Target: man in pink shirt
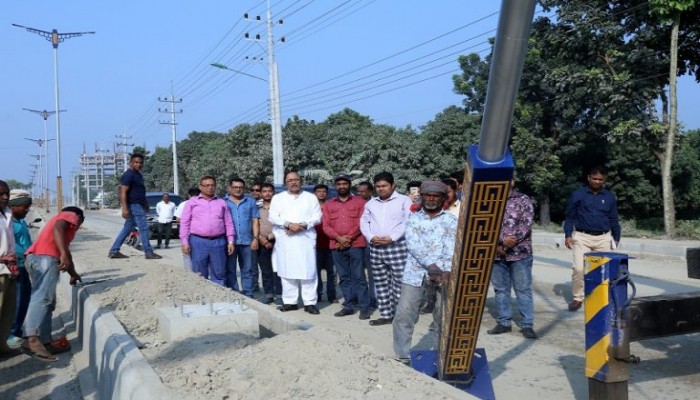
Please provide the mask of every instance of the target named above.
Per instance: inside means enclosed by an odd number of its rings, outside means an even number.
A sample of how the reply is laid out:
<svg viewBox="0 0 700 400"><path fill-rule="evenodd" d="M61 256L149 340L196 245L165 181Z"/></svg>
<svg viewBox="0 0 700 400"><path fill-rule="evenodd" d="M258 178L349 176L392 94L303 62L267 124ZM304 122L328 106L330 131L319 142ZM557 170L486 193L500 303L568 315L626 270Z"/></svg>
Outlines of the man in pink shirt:
<svg viewBox="0 0 700 400"><path fill-rule="evenodd" d="M198 273L205 278L210 279L215 283L223 286L226 274L226 257L234 252L234 229L231 215L224 200L216 196L216 179L211 176L203 176L199 182L200 195L189 199L182 213L180 231L180 239L182 243L182 250L185 255L190 255L194 272Z"/></svg>

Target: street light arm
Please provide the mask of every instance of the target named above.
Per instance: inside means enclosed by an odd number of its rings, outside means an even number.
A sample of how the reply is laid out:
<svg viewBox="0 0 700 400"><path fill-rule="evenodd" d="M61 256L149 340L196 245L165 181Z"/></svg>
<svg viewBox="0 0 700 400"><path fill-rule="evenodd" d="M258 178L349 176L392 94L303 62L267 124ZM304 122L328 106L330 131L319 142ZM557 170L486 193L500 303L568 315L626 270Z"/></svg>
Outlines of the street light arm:
<svg viewBox="0 0 700 400"><path fill-rule="evenodd" d="M37 110L25 108L22 109L39 115L46 121L48 118L50 116L57 113L57 111ZM68 110L63 109L62 110L58 110L58 112L65 112Z"/></svg>
<svg viewBox="0 0 700 400"><path fill-rule="evenodd" d="M56 113L56 111L38 110L26 108L22 108L23 110L39 114L45 114L52 115ZM58 111L60 112L67 112L66 108L61 110Z"/></svg>
<svg viewBox="0 0 700 400"><path fill-rule="evenodd" d="M17 24L12 23L11 25L17 27L24 29L25 29L30 32L38 34L44 37L46 37L50 39L51 37L52 32L45 31L25 26Z"/></svg>
<svg viewBox="0 0 700 400"><path fill-rule="evenodd" d="M66 39L74 37L78 37L89 34L94 34L97 32L93 31L88 31L86 32L80 32L64 33L60 33L59 36L63 39L61 40Z"/></svg>
<svg viewBox="0 0 700 400"><path fill-rule="evenodd" d="M77 32L60 33L55 29L50 32L13 23L12 25L26 30L29 32L37 34L43 37L52 43L53 47L57 48L59 43L63 42L66 39L82 36L88 34L95 34L95 31Z"/></svg>
<svg viewBox="0 0 700 400"><path fill-rule="evenodd" d="M217 63L210 63L210 65L216 68L226 70L244 75L260 80L267 83L267 80L263 78L241 71L233 69L230 68L223 64Z"/></svg>

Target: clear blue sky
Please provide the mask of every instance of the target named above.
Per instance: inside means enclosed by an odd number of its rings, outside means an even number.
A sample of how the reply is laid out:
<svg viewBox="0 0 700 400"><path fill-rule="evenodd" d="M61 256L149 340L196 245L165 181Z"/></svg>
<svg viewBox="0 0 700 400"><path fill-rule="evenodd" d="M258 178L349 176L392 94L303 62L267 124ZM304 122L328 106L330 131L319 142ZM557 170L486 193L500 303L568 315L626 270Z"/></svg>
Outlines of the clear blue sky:
<svg viewBox="0 0 700 400"><path fill-rule="evenodd" d="M170 126L157 123L170 117L157 111L167 106L156 98L170 96L171 81L184 113L177 116L179 141L191 131L224 131L242 122L268 121L267 110L268 87L264 81L210 67L209 63L216 62L267 79L266 64L244 59L265 56L264 44L242 39L245 32L265 36L264 24L243 20L244 13L265 19L264 0L166 1L162 0L106 2L80 0L65 2L27 0L8 2L0 16L0 28L3 89L0 93L0 122L3 132L1 179L29 180L31 166L35 161L27 154L37 154L38 146L22 138L43 138L43 120L21 108L54 110L53 48L46 39L10 25L14 23L48 31L71 32L96 31L96 34L68 39L58 46L60 108L69 110L61 116L62 154L64 193L70 193L70 176L79 166L78 157L85 147L90 154L97 148L113 149L116 135L131 135L130 141L152 150L158 145L167 147L171 138ZM394 0L271 0L274 20L284 17L284 23L273 28L276 41L285 35L286 43L275 46L280 78L282 121L296 114L304 119L320 121L348 106L378 122L400 127L410 125L419 128L448 106L461 104L461 96L453 95L451 76L458 72L457 55L473 52L488 53L487 38L495 34L500 2L446 0L434 2ZM686 129L700 128L700 114L693 110L700 101L700 91L692 79L683 78L679 92L679 116ZM55 188L56 157L55 142L49 144L50 188ZM55 116L48 123L50 138L55 137Z"/></svg>

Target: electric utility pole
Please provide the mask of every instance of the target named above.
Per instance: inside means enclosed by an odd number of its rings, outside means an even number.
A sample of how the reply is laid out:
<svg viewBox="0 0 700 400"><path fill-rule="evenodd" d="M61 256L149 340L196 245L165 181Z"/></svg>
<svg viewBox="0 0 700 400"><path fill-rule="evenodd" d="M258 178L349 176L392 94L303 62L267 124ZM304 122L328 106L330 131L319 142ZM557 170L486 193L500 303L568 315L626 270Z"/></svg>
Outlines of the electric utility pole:
<svg viewBox="0 0 700 400"><path fill-rule="evenodd" d="M45 156L42 154L37 154L39 155L31 154L27 154L31 157L32 157L37 160L38 164L38 178L37 182L39 183L35 189L34 186L32 192L32 196L35 196L43 194L42 193L41 183L43 182L42 179L42 158ZM34 178L33 176L32 180L32 182ZM38 193L37 191L38 188Z"/></svg>
<svg viewBox="0 0 700 400"><path fill-rule="evenodd" d="M48 139L48 130L47 123L48 117L52 115L58 113L65 112L68 110L49 111L45 110L37 110L33 109L23 108L23 110L39 115L43 119L44 131L44 139L42 144L40 141L36 141L41 148L43 143L47 143L47 142L56 139ZM50 205L49 186L48 182L49 176L49 169L48 146L43 148L44 152L45 166L45 172L43 175L44 182L42 182L39 186L44 188L47 203L47 207L46 209L47 213L50 212ZM40 178L41 180L41 173Z"/></svg>
<svg viewBox="0 0 700 400"><path fill-rule="evenodd" d="M39 177L40 181L38 186L45 196L46 206L46 212L49 213L50 211L50 197L48 183L48 141L51 141L55 139L37 139L25 138L25 139L36 143L39 147L39 153L42 153L42 147L44 151L43 157L44 157L46 166L44 179L45 183L41 181L42 176L40 171ZM39 160L39 167L41 170L41 160ZM40 191L40 197L42 194Z"/></svg>
<svg viewBox="0 0 700 400"><path fill-rule="evenodd" d="M273 170L273 179L275 184L283 184L284 166L280 102L278 75L278 69L274 54L274 47L275 43L273 33L273 25L272 14L270 6L270 0L267 0L266 24L267 28L267 52L269 79L268 78L270 98L270 117L272 136ZM252 38L247 32L244 37L253 40L260 40L259 34ZM244 19L248 19L248 14L244 14ZM259 15L255 21L260 21ZM282 19L276 22L282 24ZM284 37L280 40L284 43Z"/></svg>
<svg viewBox="0 0 700 400"><path fill-rule="evenodd" d="M173 174L173 191L176 195L180 195L179 188L178 163L177 158L176 119L175 115L178 113L183 113L183 110L175 111L175 103L182 103L182 98L176 100L174 94L173 85L171 80L171 97L158 98L158 102L170 103L170 111L167 108L163 109L158 108L159 112L172 114L170 122L164 121L160 121L159 124L171 125L172 137Z"/></svg>

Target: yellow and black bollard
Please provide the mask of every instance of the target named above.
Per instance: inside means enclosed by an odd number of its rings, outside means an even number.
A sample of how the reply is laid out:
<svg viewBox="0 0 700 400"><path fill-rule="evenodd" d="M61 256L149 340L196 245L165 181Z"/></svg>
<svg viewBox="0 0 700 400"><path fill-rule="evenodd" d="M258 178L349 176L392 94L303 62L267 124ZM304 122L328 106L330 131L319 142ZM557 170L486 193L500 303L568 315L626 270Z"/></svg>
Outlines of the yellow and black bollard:
<svg viewBox="0 0 700 400"><path fill-rule="evenodd" d="M589 399L606 400L628 400L629 362L639 362L636 357L630 355L629 346L629 316L628 307L634 295L628 296L628 284L635 289L629 277L628 264L628 254L607 253L586 253L585 258L585 349L585 373L588 378L589 388Z"/></svg>

